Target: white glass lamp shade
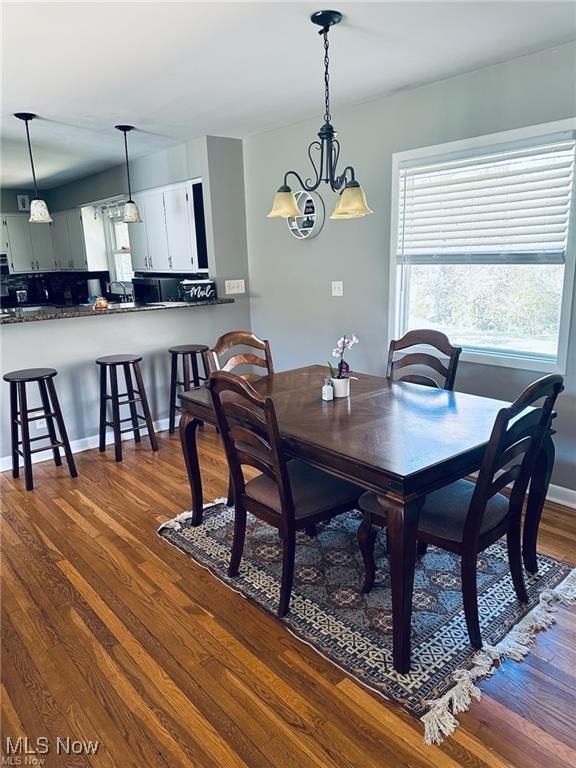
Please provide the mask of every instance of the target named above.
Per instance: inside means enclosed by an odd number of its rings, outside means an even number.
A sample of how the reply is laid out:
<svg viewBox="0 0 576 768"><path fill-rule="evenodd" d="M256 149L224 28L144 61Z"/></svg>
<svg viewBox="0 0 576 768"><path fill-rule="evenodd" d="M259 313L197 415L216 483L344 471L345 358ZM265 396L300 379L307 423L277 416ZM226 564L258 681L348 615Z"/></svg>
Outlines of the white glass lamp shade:
<svg viewBox="0 0 576 768"><path fill-rule="evenodd" d="M29 223L51 223L53 220L49 212L46 202L38 198L31 199L30 208L30 214Z"/></svg>
<svg viewBox="0 0 576 768"><path fill-rule="evenodd" d="M300 216L303 214L298 207L295 196L290 187L283 185L278 190L274 198L272 209L267 215L268 218L280 217L285 218Z"/></svg>
<svg viewBox="0 0 576 768"><path fill-rule="evenodd" d="M361 186L355 181L348 183L342 193L339 197L334 211L330 217L332 219L338 219L355 218L365 216L374 212L368 207L365 194Z"/></svg>
<svg viewBox="0 0 576 768"><path fill-rule="evenodd" d="M125 203L123 221L126 223L143 223L137 206L135 202L131 200L129 200Z"/></svg>

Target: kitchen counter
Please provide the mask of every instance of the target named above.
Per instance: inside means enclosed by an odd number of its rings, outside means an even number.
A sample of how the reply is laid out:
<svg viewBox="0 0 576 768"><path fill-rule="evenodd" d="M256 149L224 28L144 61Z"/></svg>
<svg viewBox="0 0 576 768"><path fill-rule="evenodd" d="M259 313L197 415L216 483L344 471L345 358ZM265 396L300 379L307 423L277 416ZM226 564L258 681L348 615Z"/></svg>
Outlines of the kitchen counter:
<svg viewBox="0 0 576 768"><path fill-rule="evenodd" d="M0 325L70 318L93 317L100 315L116 315L140 312L148 312L172 309L188 309L234 303L234 299L226 298L195 302L170 302L141 304L129 302L119 303L110 303L107 309L94 309L92 305L19 307L9 309L3 308L0 313Z"/></svg>

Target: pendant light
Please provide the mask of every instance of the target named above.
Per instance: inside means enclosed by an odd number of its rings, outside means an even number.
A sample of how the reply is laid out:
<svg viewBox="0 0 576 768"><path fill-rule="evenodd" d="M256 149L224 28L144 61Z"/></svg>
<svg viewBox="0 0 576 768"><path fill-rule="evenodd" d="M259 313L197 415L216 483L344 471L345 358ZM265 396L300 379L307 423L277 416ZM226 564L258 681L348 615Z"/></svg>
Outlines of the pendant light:
<svg viewBox="0 0 576 768"><path fill-rule="evenodd" d="M127 140L127 133L134 130L134 126L128 125L116 125L115 128L124 134L125 155L128 187L128 201L125 203L123 221L126 223L141 223L142 221L137 205L132 199L129 164Z"/></svg>
<svg viewBox="0 0 576 768"><path fill-rule="evenodd" d="M319 34L323 35L324 45L324 67L325 105L324 122L318 134L320 141L316 140L309 145L308 155L314 169L315 179L309 178L305 182L297 172L292 170L286 172L283 185L279 188L275 196L272 209L268 215L269 218L279 217L286 218L301 215L295 196L287 182L289 175L295 177L301 188L307 191L316 191L322 182L328 183L333 191L340 193L330 219L345 219L362 217L373 212L367 205L365 194L355 177L355 172L353 166L346 166L340 175L336 172L340 151L340 145L333 125L330 109L329 72L329 42L328 35L330 28L342 20L342 15L339 11L325 10L313 13L310 18L313 23L321 27ZM312 152L320 153L316 164Z"/></svg>
<svg viewBox="0 0 576 768"><path fill-rule="evenodd" d="M22 112L13 114L15 117L25 122L28 148L29 152L34 188L34 197L30 204L30 214L29 223L51 223L53 220L49 212L46 202L39 198L35 171L32 152L29 128L28 123L37 117L37 114Z"/></svg>

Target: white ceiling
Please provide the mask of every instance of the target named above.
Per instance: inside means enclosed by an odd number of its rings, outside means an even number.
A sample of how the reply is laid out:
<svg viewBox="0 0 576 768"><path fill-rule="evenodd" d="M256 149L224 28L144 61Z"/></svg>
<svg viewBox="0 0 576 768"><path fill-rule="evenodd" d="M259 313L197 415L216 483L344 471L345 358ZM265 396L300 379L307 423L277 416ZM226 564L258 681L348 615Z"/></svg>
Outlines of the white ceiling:
<svg viewBox="0 0 576 768"><path fill-rule="evenodd" d="M171 144L206 134L242 137L323 114L322 43L308 17L322 3L166 2L20 2L3 3L2 58L2 186L29 187L31 180L22 124L11 116L14 111L35 111L41 118L30 125L40 187L48 188L122 162L122 136L112 127L119 122L134 124L139 130L130 135L131 156L147 155ZM344 21L331 32L331 69L332 105L336 126L338 106L366 100L403 88L433 81L566 42L576 37L575 4L569 0L420 2L337 2L331 6L344 12Z"/></svg>

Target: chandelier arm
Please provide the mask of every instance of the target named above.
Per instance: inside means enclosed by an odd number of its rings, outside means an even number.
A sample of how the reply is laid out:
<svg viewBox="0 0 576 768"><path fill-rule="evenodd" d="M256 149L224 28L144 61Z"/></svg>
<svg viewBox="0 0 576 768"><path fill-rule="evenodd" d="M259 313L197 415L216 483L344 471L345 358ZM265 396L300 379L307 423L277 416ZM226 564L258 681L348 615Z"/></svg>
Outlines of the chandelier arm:
<svg viewBox="0 0 576 768"><path fill-rule="evenodd" d="M344 186L348 183L355 181L355 174L353 166L347 166L339 176L334 179L334 183L332 187L334 191L338 191ZM349 178L346 177L349 173Z"/></svg>
<svg viewBox="0 0 576 768"><path fill-rule="evenodd" d="M330 143L330 161L328 177L326 180L330 185L333 191L337 191L337 186L338 178L336 175L336 171L340 153L340 144L338 139L333 139Z"/></svg>
<svg viewBox="0 0 576 768"><path fill-rule="evenodd" d="M306 180L306 188L309 190L317 188L322 180L322 170L324 163L324 144L318 141L314 141L310 143L308 150L308 155L315 172L315 180L314 182L310 176ZM317 166L313 158L312 153L313 148L316 148L320 150L320 159L319 166Z"/></svg>
<svg viewBox="0 0 576 768"><path fill-rule="evenodd" d="M287 181L288 177L291 176L295 177L299 184L301 188L307 191L314 191L320 186L321 179L318 179L314 185L309 185L303 181L302 177L295 171L290 170L285 173L284 180L284 186L288 186Z"/></svg>

